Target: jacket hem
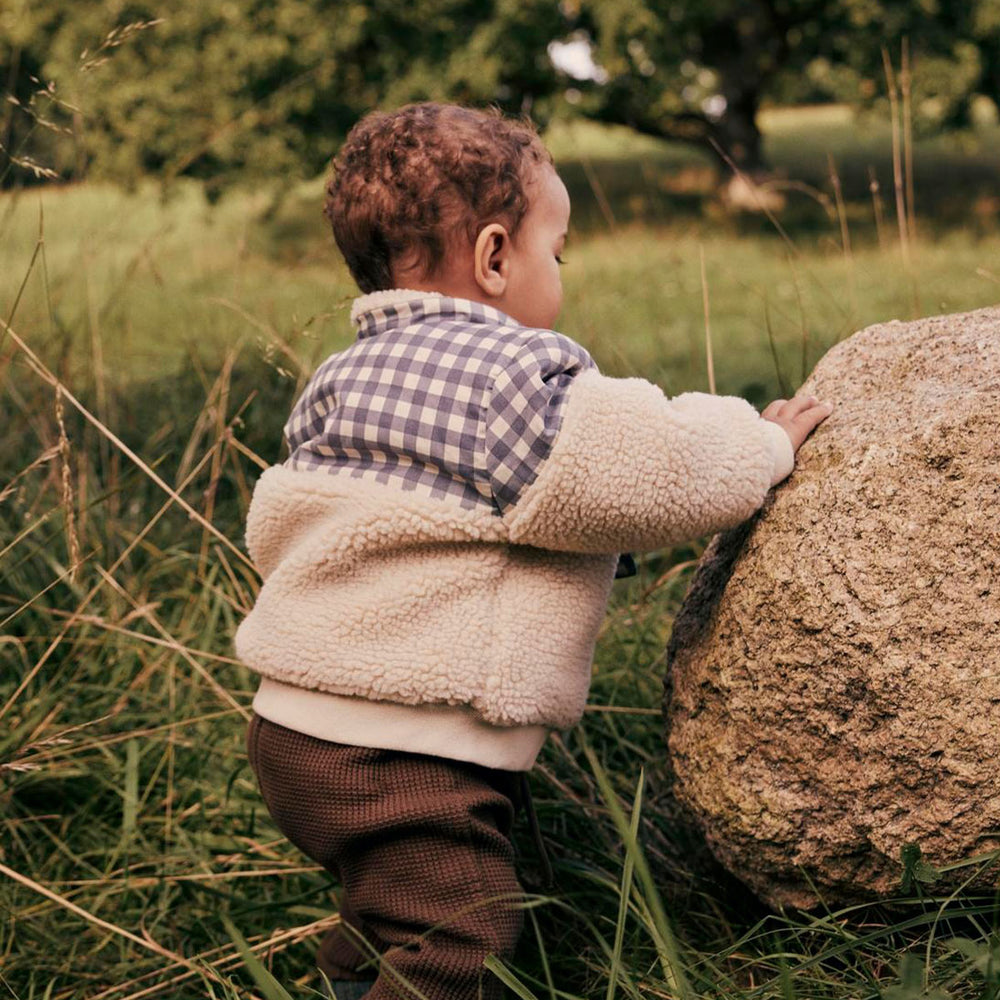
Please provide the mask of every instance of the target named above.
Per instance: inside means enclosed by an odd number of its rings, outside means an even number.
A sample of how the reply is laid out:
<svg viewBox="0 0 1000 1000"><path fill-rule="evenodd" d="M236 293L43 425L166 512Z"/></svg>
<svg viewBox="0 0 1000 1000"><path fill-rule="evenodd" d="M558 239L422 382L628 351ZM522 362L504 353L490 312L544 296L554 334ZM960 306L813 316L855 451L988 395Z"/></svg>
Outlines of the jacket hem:
<svg viewBox="0 0 1000 1000"><path fill-rule="evenodd" d="M495 769L525 771L531 768L549 732L545 726L495 726L483 721L470 707L435 704L408 705L333 694L288 684L263 676L252 706L255 713L289 729L323 740L344 744L425 754L469 762Z"/></svg>

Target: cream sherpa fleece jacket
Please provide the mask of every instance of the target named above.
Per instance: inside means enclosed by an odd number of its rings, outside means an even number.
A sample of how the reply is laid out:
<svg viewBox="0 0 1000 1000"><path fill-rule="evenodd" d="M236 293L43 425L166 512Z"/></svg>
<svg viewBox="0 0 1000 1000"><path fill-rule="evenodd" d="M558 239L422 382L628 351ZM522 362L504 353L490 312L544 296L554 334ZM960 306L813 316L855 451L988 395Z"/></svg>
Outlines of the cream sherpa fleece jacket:
<svg viewBox="0 0 1000 1000"><path fill-rule="evenodd" d="M530 768L548 730L576 724L586 703L595 640L603 618L619 551L653 550L740 523L757 510L771 486L789 474L794 460L787 434L741 399L692 393L669 399L647 380L607 378L592 368L576 377L568 391L561 427L536 479L503 515L371 481L275 466L264 473L255 490L247 524L247 546L264 580L256 605L237 633L237 652L263 679L253 708L260 714L290 728L329 740L440 755L511 770Z"/></svg>

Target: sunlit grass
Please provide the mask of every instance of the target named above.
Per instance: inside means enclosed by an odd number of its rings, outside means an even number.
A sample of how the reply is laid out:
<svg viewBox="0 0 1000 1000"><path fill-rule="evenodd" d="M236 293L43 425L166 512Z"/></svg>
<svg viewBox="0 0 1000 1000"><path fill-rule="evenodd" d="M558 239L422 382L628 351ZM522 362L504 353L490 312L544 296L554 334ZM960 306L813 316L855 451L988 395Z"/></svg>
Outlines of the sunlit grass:
<svg viewBox="0 0 1000 1000"><path fill-rule="evenodd" d="M260 219L270 199L241 192L210 207L197 184L176 184L165 201L153 184L131 193L100 185L20 192L0 198L0 218L5 211L5 238L0 249L0 294L3 302L12 302L40 233L44 234L44 258L31 276L18 309L17 321L69 361L85 357L92 365L95 344L100 344L110 378L152 377L175 370L187 353L213 364L232 346L265 347L280 354L280 341L304 333L305 341L335 343L347 335L345 317L354 288L346 271L327 244L313 261L292 235L284 237L293 249L291 263L270 255L270 233ZM322 218L316 207L313 229L304 235L315 248L323 242Z"/></svg>
<svg viewBox="0 0 1000 1000"><path fill-rule="evenodd" d="M895 248L884 251L870 244L855 250L848 261L830 235L818 244L797 243L794 252L781 239L716 234L706 226L684 231L655 231L638 227L589 238L581 248L572 244L566 249L566 303L561 324L591 350L605 369L616 375L642 374L660 383L669 392L708 390L699 252L704 248L718 391L743 395L758 404L779 393L780 381L766 331L771 323L781 374L788 386L795 387L830 346L861 327L884 321L966 310L994 304L1000 297L1000 281L992 261L1000 257L1000 239L977 241L960 232L916 244L909 272Z"/></svg>

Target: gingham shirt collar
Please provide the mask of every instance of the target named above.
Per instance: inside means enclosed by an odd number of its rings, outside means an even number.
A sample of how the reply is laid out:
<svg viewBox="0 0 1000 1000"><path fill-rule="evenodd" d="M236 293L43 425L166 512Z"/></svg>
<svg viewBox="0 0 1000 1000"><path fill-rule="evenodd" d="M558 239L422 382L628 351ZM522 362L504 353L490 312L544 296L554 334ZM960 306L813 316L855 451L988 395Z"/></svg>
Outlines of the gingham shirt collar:
<svg viewBox="0 0 1000 1000"><path fill-rule="evenodd" d="M289 468L392 482L437 498L451 497L466 509L485 505L499 515L517 502L546 459L559 428L569 386L578 374L595 366L583 347L554 331L524 327L488 305L433 293L402 290L359 298L352 313L360 335L353 345L332 355L319 366L293 410L285 429L290 449Z"/></svg>
<svg viewBox="0 0 1000 1000"><path fill-rule="evenodd" d="M351 307L351 320L358 332L358 340L375 336L389 329L440 318L465 320L480 323L497 323L514 327L522 325L502 312L486 304L435 292L404 289L392 289L369 293L356 299Z"/></svg>

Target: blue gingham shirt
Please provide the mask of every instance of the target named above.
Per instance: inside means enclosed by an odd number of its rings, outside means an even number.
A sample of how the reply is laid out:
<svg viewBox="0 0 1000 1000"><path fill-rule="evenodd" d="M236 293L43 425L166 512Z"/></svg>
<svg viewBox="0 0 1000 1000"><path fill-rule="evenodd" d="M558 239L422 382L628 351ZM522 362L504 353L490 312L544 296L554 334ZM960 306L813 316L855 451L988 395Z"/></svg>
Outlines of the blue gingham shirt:
<svg viewBox="0 0 1000 1000"><path fill-rule="evenodd" d="M585 349L556 331L527 328L485 304L416 291L396 298L381 292L358 300L352 313L359 337L352 346L329 357L315 372L284 428L291 452L286 466L390 483L437 498L452 498L465 508L488 506L498 515L506 511L535 479L559 430L568 387L576 376L595 365Z"/></svg>

